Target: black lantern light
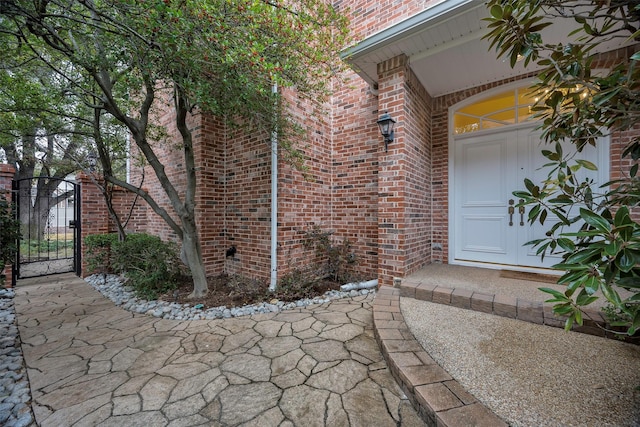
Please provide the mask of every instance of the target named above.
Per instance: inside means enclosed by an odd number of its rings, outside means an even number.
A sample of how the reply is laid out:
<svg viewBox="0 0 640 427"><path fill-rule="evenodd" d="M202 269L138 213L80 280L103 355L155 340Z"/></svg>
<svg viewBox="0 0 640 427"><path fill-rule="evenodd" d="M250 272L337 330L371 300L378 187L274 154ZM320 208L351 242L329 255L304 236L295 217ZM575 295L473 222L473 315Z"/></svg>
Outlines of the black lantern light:
<svg viewBox="0 0 640 427"><path fill-rule="evenodd" d="M394 141L394 133L393 129L396 122L387 111L380 118L377 122L381 133L384 138L385 148L385 152L388 151L388 143Z"/></svg>

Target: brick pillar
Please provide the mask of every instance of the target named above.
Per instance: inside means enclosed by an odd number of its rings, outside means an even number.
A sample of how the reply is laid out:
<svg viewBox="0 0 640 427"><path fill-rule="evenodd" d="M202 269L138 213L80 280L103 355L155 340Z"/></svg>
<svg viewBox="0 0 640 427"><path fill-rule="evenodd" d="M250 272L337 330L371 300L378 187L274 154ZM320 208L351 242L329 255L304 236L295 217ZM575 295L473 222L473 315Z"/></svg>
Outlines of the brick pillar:
<svg viewBox="0 0 640 427"><path fill-rule="evenodd" d="M408 70L408 63L406 55L401 55L379 64L378 65L378 109L379 115L388 112L396 121L394 132L394 141L390 142L386 153L383 144L380 144L379 159L378 188L378 279L379 285L389 286L393 284L393 277L404 277L406 226L404 214L406 205L406 182L404 176L404 168L407 154L405 146L406 140L405 125L406 121L405 100L406 94L405 83Z"/></svg>
<svg viewBox="0 0 640 427"><path fill-rule="evenodd" d="M0 191L6 198L10 203L11 199L12 181L14 177L15 173L15 169L12 165L4 164L0 164ZM12 265L10 264L5 267L4 273L6 277L5 287L9 288L15 286L15 281L13 276Z"/></svg>
<svg viewBox="0 0 640 427"><path fill-rule="evenodd" d="M95 234L104 234L109 232L109 215L104 198L99 188L96 184L97 177L88 175L83 172L76 174L76 182L81 185L80 210L80 233L82 260L82 269L81 276L85 277L89 274L86 262L86 249L84 237Z"/></svg>

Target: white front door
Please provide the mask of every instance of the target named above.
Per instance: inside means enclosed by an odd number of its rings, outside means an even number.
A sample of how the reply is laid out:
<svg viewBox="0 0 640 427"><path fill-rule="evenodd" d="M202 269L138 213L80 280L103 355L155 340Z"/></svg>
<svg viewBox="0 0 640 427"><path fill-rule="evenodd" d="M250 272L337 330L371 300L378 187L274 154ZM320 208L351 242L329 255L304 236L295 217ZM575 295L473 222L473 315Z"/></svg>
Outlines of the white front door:
<svg viewBox="0 0 640 427"><path fill-rule="evenodd" d="M454 141L453 180L451 239L453 257L452 262L476 262L525 267L548 267L559 262L560 257L547 255L543 262L536 253L536 248L524 243L543 237L545 232L552 226L551 218L542 226L538 224L531 227L527 221L528 207L522 211L517 207L518 199L512 195L513 191L524 189L523 181L526 177L539 184L546 177L548 170L540 167L549 161L540 154L543 148L540 138L540 133L529 127L476 136L458 138ZM587 147L579 157L599 165L607 165L601 155L609 150L604 140L597 148ZM598 182L606 182L608 174L608 167L601 167L593 178Z"/></svg>

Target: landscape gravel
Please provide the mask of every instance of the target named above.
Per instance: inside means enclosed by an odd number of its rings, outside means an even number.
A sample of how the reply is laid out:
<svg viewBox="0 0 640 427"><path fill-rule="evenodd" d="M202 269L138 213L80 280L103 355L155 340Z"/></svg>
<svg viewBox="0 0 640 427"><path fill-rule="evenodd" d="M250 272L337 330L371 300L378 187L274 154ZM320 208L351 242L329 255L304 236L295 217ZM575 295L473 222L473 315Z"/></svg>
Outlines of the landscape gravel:
<svg viewBox="0 0 640 427"><path fill-rule="evenodd" d="M0 425L7 427L23 427L35 425L31 405L31 394L22 352L16 320L14 302L15 292L11 289L0 289Z"/></svg>
<svg viewBox="0 0 640 427"><path fill-rule="evenodd" d="M112 300L116 305L133 312L148 315L159 318L175 320L209 320L276 312L303 307L314 304L322 304L338 299L374 293L376 289L362 289L347 291L341 291L331 290L319 297L304 299L293 302L285 302L276 300L238 307L229 307L223 306L205 309L197 304L181 304L174 302L140 299L136 297L132 288L123 285L119 276L98 274L89 276L85 280L106 297Z"/></svg>

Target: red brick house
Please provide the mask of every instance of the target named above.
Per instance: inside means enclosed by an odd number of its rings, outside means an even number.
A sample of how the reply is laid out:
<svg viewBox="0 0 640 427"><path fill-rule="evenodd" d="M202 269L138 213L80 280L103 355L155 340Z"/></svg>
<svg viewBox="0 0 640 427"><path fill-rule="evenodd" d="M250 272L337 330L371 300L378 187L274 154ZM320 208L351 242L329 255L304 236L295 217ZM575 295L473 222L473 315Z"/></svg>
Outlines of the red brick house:
<svg viewBox="0 0 640 427"><path fill-rule="evenodd" d="M529 112L533 99L526 89L536 71L518 66L514 70L488 50L483 19L488 13L483 2L466 0L405 0L391 4L369 0L339 1L335 4L348 6L354 31L360 41L343 55L355 70L334 92L326 119L309 118L307 104L297 104L295 110L309 131L306 152L312 180L307 180L280 159L275 170L268 138L236 134L214 118L193 116L197 144L198 180L197 210L207 274L230 272L259 278L280 277L307 262L308 255L300 244L304 232L312 223L352 241L361 274L388 286L394 277L404 277L432 262L527 270L534 270L554 262L548 258L543 265L523 244L539 231L526 226L526 212L509 215L513 191L521 188L524 177L536 177L540 172L539 138ZM626 135L615 135L584 155L600 165L598 180L605 181L623 166L619 157ZM612 46L602 53L598 66L604 68L629 57L635 47ZM394 139L386 148L376 122L385 111L396 120ZM138 227L170 239L170 231L149 212ZM165 165L180 167L169 153ZM226 257L226 250L234 245L237 251L234 257ZM277 200L271 196L275 173ZM154 194L154 185L147 179L145 185ZM85 233L91 232L91 225L85 225Z"/></svg>

